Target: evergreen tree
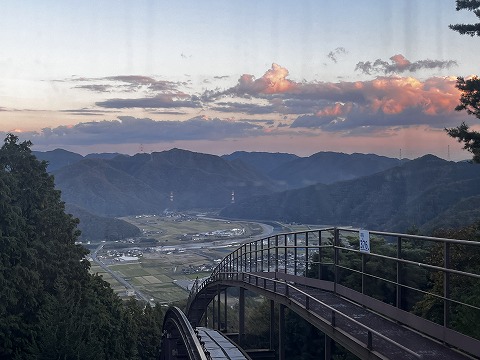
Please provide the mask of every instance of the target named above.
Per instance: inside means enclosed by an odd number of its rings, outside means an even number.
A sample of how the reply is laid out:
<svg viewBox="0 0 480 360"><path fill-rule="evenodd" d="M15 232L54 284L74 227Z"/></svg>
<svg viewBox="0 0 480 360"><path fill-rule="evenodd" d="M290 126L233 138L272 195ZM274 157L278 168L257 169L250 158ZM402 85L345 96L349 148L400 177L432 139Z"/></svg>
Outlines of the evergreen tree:
<svg viewBox="0 0 480 360"><path fill-rule="evenodd" d="M469 126L464 123L463 121L461 125L455 128L446 129L447 132L451 137L456 138L460 142L464 142L464 149L472 153L473 154L472 161L476 163L480 163L480 133L476 131L469 130ZM477 94L480 95L480 80L478 83L479 89ZM480 106L480 99L479 104Z"/></svg>
<svg viewBox="0 0 480 360"><path fill-rule="evenodd" d="M456 86L462 93L460 100L460 104L454 109L460 111L465 110L468 114L473 115L480 119L480 80L476 75L471 78L466 80L462 77L458 77ZM453 128L445 129L450 136L465 144L464 148L473 154L472 162L480 163L480 133L473 131L469 131L469 126L463 122L460 126ZM456 10L467 10L471 11L480 19L480 0L456 0ZM474 24L463 24L449 25L452 30L457 31L461 34L467 34L473 36L480 36L480 23Z"/></svg>
<svg viewBox="0 0 480 360"><path fill-rule="evenodd" d="M456 11L465 10L471 11L480 19L480 0L456 0ZM457 31L461 34L466 34L472 36L477 35L475 36L480 36L480 22L475 24L457 24L448 26L453 30Z"/></svg>
<svg viewBox="0 0 480 360"><path fill-rule="evenodd" d="M89 251L75 243L79 233L76 227L79 221L66 213L59 191L54 189L54 178L46 172L47 163L38 161L31 153L29 141L20 143L16 136L9 134L0 150L0 359L152 359L156 357L160 343L160 329L163 315L160 307L145 307L133 300L126 307L101 276L89 274L89 262L84 258Z"/></svg>

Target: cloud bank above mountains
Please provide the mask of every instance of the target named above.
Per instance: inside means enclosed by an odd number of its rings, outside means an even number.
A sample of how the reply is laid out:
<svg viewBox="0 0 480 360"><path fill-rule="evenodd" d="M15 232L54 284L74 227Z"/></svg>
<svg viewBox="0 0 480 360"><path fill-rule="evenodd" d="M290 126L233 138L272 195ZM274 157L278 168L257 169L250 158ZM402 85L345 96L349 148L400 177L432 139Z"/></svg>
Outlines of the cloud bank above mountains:
<svg viewBox="0 0 480 360"><path fill-rule="evenodd" d="M139 75L122 75L91 78L79 77L57 80L69 86L71 91L91 94L92 101L87 107L57 110L67 116L88 116L91 121L81 121L73 124L45 127L39 131L19 131L22 137L31 138L35 144L52 146L167 142L201 140L209 141L254 138L261 142L262 137L293 136L298 138L326 133L341 137L359 137L391 136L401 129L422 126L427 129L437 130L456 125L466 118L465 114L454 111L461 93L455 88L456 78L451 76L432 76L421 79L414 76L417 71L447 69L457 64L452 60L423 60L411 61L400 54L391 57L389 62L378 59L374 61L358 62L355 69L367 75L380 74L363 80L327 82L316 80L298 81L291 79L287 68L275 63L259 77L244 73L229 87L195 91L191 81L174 81ZM346 49L338 47L326 56L335 64L347 53ZM227 83L232 76L222 75L208 81ZM2 107L2 111L13 110Z"/></svg>

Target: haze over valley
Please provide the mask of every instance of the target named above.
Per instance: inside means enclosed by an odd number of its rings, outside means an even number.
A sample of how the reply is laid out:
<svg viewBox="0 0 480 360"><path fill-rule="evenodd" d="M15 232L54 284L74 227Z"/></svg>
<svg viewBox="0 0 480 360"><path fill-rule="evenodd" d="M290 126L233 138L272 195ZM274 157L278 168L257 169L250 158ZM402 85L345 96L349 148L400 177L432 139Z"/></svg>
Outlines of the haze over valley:
<svg viewBox="0 0 480 360"><path fill-rule="evenodd" d="M49 161L49 169L55 176L56 185L61 191L68 210L81 219L80 228L89 224L95 219L147 214L161 214L178 211L205 211L225 217L313 224L350 225L378 230L403 231L414 228L427 234L438 226L457 227L468 224L479 213L474 204L480 195L480 189L473 185L480 179L480 168L477 164L448 161L429 155L414 160L389 158L371 154L347 154L322 151L305 158L286 153L238 152L222 156L199 153L178 149L156 153L142 153L132 156L117 154L93 154L85 157L61 150L35 153L38 158ZM132 231L126 224L120 232L130 237ZM117 220L108 227L118 227L122 222ZM87 237L96 238L90 230Z"/></svg>

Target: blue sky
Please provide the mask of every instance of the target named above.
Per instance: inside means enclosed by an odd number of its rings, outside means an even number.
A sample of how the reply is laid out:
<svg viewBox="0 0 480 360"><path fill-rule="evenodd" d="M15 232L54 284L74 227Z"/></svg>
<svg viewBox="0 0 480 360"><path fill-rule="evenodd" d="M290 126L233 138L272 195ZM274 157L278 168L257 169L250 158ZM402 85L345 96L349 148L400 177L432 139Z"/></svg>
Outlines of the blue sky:
<svg viewBox="0 0 480 360"><path fill-rule="evenodd" d="M469 156L441 130L465 120L474 127L479 125L477 119L452 111L459 97L454 87L455 77L477 74L480 55L480 39L460 35L448 29L449 23L476 22L473 13L455 11L455 2L444 0L229 1L15 1L5 0L0 13L0 134L12 131L33 141L36 149L45 150L60 147L83 153L101 151L138 152L141 147L146 151L158 151L175 147L216 154L230 153L236 150L289 152L307 156L318 151L371 152L397 157L401 147L404 156L415 157L429 152L446 158L449 145L451 157L458 160Z"/></svg>

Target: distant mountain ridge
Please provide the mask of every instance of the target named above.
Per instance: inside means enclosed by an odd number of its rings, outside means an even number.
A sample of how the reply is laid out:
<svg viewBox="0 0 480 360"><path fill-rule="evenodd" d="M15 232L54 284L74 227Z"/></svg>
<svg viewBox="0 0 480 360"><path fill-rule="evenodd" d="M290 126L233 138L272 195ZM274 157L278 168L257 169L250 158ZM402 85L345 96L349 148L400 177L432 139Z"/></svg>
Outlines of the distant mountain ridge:
<svg viewBox="0 0 480 360"><path fill-rule="evenodd" d="M349 154L333 152L320 152L307 157L294 159L278 166L267 173L268 176L281 183L287 184L288 188L300 188L318 183L327 184L331 184L340 181L349 180L377 173L402 164L410 160L405 159L401 160L373 154L363 154L357 153Z"/></svg>
<svg viewBox="0 0 480 360"><path fill-rule="evenodd" d="M86 157L61 150L41 154L55 168L53 172L64 201L94 215L111 217L147 213L160 213L165 210L222 209L221 215L235 218L264 219L316 224L350 225L382 230L403 231L412 226L430 230L443 224L460 224L476 217L479 211L474 205L480 196L480 167L474 164L449 162L430 155L413 160L399 160L371 154L351 154L320 152L304 158L284 153L237 152L219 157L180 149L172 149L167 151L130 155L110 154L95 154Z"/></svg>
<svg viewBox="0 0 480 360"><path fill-rule="evenodd" d="M69 151L62 149L54 149L56 150L45 151L47 152L36 151L32 151L33 155L34 155L40 160L44 160L48 162L48 166L47 171L52 172L65 166L73 164L86 158L103 159L110 159L121 154L117 153L94 153L86 155L85 157L79 154Z"/></svg>
<svg viewBox="0 0 480 360"><path fill-rule="evenodd" d="M138 154L133 156L119 155L111 159L84 159L54 172L57 187L61 190L63 199L68 203L74 204L95 214L106 216L117 216L146 213L159 213L167 209L220 208L231 202L233 192L236 199L275 192L276 188L268 178L253 171L240 162L230 162L214 155L203 154L177 149L149 154Z"/></svg>
<svg viewBox="0 0 480 360"><path fill-rule="evenodd" d="M82 155L76 153L61 149L55 149L55 150L43 152L37 151L32 151L33 155L34 155L40 160L44 160L48 162L47 171L51 172L61 168L77 162L83 159Z"/></svg>
<svg viewBox="0 0 480 360"><path fill-rule="evenodd" d="M480 165L476 164L448 162L431 155L427 155L379 173L347 181L339 182L327 185L319 184L307 187L249 199L229 206L222 210L221 215L228 217L256 219L269 219L314 224L349 225L379 230L404 231L412 226L429 230L436 224L441 224L443 220L453 215L450 209L461 206L465 210L480 194ZM456 219L456 224L464 223L463 219ZM475 206L471 206L470 211L478 211ZM465 211L462 216L467 218Z"/></svg>
<svg viewBox="0 0 480 360"><path fill-rule="evenodd" d="M285 153L252 152L241 151L237 151L233 153L228 155L222 155L222 159L223 158L230 161L235 160L240 160L249 165L258 171L267 174L274 169L286 163L301 158L298 156L293 154Z"/></svg>

